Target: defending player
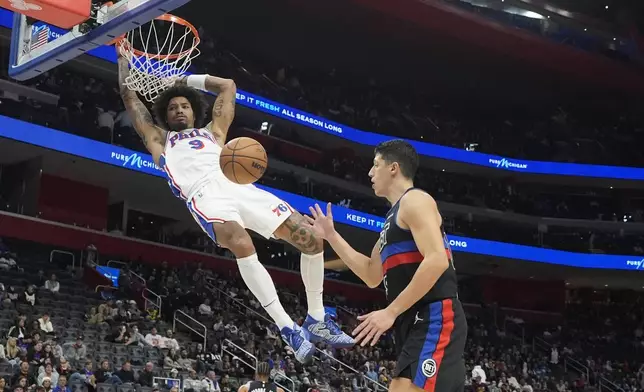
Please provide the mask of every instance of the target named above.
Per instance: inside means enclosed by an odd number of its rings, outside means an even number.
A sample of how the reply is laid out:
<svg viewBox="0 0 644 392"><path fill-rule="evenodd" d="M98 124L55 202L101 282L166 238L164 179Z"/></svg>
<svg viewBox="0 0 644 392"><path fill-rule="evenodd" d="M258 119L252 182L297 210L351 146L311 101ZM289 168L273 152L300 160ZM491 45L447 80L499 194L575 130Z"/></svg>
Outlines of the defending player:
<svg viewBox="0 0 644 392"><path fill-rule="evenodd" d="M270 371L271 370L269 364L266 362L262 362L257 365L257 367L254 381L250 381L243 385L239 387L238 392L283 392L285 391L274 383L269 381Z"/></svg>
<svg viewBox="0 0 644 392"><path fill-rule="evenodd" d="M219 157L234 116L236 95L236 86L232 80L205 75L193 75L179 79L174 86L164 91L155 102L154 109L159 126L155 125L149 112L134 92L125 87L124 82L129 75L128 62L117 49L121 96L136 130L157 165L164 170L174 194L183 199L194 218L208 235L221 246L229 249L236 257L241 276L248 287L279 327L283 338L293 349L298 360L303 362L310 359L316 348L311 342L324 341L335 347L351 347L355 341L346 334L325 314L322 297L324 276L323 257L323 240L317 237L309 223L286 203L275 196L252 185L238 185L225 178L219 165ZM281 305L272 280L266 269L259 261L251 238L245 229L250 229L267 238L273 237L287 241L301 251L301 271L308 302L308 315L302 329L296 325ZM206 107L201 94L197 89L210 91L217 94L212 113L212 121L203 128L197 128L204 120Z"/></svg>
<svg viewBox="0 0 644 392"><path fill-rule="evenodd" d="M419 162L418 154L409 143L401 140L391 140L376 146L373 166L369 172L375 194L388 200L393 205L388 213L378 241L368 257L354 250L334 229L330 203L328 204L326 217L317 204L311 211L316 232L327 240L344 263L372 289L383 283L389 305L384 309L360 316L361 323L354 331L357 343L375 345L382 334L393 326L397 357L397 365L390 388L390 392L421 390L442 392L463 391L465 372L463 354L467 332L465 316L457 292L457 283L450 246L442 226L442 219L433 198L424 191L414 188L413 181Z"/></svg>

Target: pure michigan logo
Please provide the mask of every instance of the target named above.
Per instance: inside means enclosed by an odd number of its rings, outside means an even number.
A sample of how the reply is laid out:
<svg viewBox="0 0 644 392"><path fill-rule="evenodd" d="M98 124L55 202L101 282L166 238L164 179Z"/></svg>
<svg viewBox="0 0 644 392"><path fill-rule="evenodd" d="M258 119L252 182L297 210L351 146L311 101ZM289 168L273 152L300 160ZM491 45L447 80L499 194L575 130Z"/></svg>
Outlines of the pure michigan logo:
<svg viewBox="0 0 644 392"><path fill-rule="evenodd" d="M636 270L644 269L644 259L640 260L627 260L626 262L627 266L631 267L635 267Z"/></svg>
<svg viewBox="0 0 644 392"><path fill-rule="evenodd" d="M519 163L510 161L504 158L500 159L489 159L489 163L496 166L497 168L514 169L527 169L528 165L523 163Z"/></svg>
<svg viewBox="0 0 644 392"><path fill-rule="evenodd" d="M128 155L114 152L111 153L111 158L122 162L122 166L131 168L136 169L146 169L144 168L152 169L161 170L151 159L144 157L137 153L133 153Z"/></svg>

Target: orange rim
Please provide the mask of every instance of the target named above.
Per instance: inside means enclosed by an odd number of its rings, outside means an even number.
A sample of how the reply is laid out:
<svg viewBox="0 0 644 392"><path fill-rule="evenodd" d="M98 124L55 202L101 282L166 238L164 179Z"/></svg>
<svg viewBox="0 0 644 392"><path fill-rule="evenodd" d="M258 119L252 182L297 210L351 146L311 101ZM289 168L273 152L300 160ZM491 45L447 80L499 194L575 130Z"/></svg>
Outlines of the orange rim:
<svg viewBox="0 0 644 392"><path fill-rule="evenodd" d="M179 24L190 29L191 32L194 36L194 42L192 47L177 54L150 54L134 48L129 48L134 55L141 57L145 56L151 59L177 59L189 55L197 47L200 42L200 38L197 30L191 23L184 19L170 14L164 14L154 19L156 20L165 21ZM109 43L121 44L127 34L123 34L122 36L116 38Z"/></svg>

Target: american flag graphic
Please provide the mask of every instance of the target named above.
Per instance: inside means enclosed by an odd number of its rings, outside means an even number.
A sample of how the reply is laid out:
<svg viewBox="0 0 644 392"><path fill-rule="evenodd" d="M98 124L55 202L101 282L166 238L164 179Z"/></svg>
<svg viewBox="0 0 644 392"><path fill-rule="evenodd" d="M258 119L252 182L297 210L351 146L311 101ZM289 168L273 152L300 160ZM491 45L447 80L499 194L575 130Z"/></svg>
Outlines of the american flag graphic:
<svg viewBox="0 0 644 392"><path fill-rule="evenodd" d="M34 50L48 43L49 31L49 27L45 25L42 25L38 27L34 26L32 35L31 40L31 45L30 50Z"/></svg>

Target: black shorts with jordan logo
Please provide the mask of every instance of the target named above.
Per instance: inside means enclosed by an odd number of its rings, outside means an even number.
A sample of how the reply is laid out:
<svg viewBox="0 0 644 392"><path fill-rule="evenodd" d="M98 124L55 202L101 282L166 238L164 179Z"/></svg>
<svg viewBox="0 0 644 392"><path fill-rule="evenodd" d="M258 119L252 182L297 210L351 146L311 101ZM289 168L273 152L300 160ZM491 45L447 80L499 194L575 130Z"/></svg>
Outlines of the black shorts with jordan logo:
<svg viewBox="0 0 644 392"><path fill-rule="evenodd" d="M397 357L397 366L393 377L401 377L410 379L416 386L429 392L452 392L463 391L465 378L465 367L463 355L467 333L467 325L462 305L458 299L444 299L444 300L416 306L405 313L396 321L394 335Z"/></svg>

